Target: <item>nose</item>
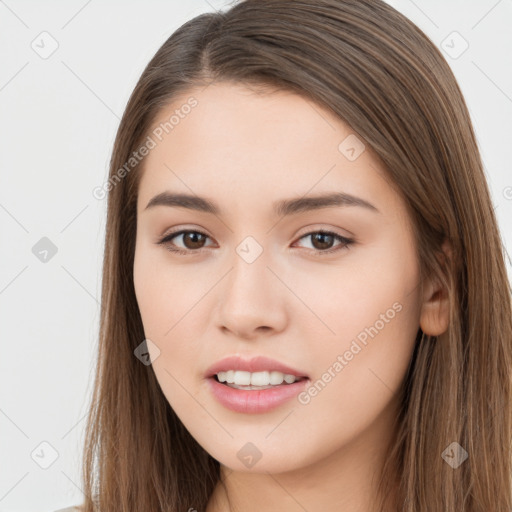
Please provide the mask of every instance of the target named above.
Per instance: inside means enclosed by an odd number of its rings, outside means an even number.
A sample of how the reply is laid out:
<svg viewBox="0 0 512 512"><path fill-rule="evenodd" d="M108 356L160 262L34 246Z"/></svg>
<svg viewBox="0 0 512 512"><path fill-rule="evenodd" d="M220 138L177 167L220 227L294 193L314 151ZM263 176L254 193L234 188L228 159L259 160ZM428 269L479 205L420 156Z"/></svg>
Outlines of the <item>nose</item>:
<svg viewBox="0 0 512 512"><path fill-rule="evenodd" d="M269 263L264 253L251 264L235 253L232 262L232 266L230 271L219 288L219 306L217 310L217 325L225 333L230 333L237 338L251 340L263 336L272 335L285 329L288 319L288 303L291 293L276 275L280 272L269 267Z"/></svg>

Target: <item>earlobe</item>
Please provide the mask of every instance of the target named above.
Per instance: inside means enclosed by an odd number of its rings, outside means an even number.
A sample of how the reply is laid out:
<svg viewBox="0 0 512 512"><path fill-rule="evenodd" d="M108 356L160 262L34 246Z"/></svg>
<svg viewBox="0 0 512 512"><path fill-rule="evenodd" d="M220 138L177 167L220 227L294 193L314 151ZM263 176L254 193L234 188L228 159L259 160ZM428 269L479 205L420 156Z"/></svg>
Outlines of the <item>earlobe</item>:
<svg viewBox="0 0 512 512"><path fill-rule="evenodd" d="M450 312L449 295L448 290L437 279L431 278L425 283L422 307L420 317L420 326L422 331L427 335L434 336L438 336L444 333L448 329ZM445 258L443 265L446 261L446 258L451 259L452 253L452 247L446 239L442 247Z"/></svg>
<svg viewBox="0 0 512 512"><path fill-rule="evenodd" d="M432 296L423 303L420 320L420 326L422 331L427 335L434 336L438 336L444 333L448 329L449 321L449 297L445 289L440 289L432 292Z"/></svg>

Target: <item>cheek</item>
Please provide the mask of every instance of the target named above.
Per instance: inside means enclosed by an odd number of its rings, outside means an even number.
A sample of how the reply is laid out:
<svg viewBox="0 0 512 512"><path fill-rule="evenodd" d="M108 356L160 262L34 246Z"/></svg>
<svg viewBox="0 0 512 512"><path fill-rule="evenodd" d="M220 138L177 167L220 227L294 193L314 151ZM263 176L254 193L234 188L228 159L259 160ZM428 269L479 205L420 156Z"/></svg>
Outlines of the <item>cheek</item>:
<svg viewBox="0 0 512 512"><path fill-rule="evenodd" d="M307 267L290 269L287 276L288 282L294 282L294 292L302 298L313 314L307 316L311 334L314 330L326 342L343 344L377 323L377 329L393 338L402 333L401 337L407 338L408 333L417 331L419 324L419 301L418 291L419 269L415 258L414 247L401 233L402 241L398 247L387 240L399 239L398 235L383 237L379 241L346 253L344 257L332 264L320 264ZM381 314L386 317L381 320Z"/></svg>
<svg viewBox="0 0 512 512"><path fill-rule="evenodd" d="M183 266L170 263L164 248L152 249L142 244L136 247L134 265L134 288L146 336L162 340L169 337L175 325L179 326L180 319L188 320L184 318L190 308L206 293L206 286L198 276L191 275Z"/></svg>
<svg viewBox="0 0 512 512"><path fill-rule="evenodd" d="M141 250L136 256L134 266L134 287L143 325L145 337L158 347L151 354L151 366L161 389L168 402L175 411L183 411L191 407L190 396L183 389L191 389L190 384L195 377L194 370L197 357L194 347L196 342L193 338L197 335L189 323L194 316L194 309L190 309L197 299L194 300L193 284L187 285L184 276L168 265L164 266L156 260L151 261L150 255Z"/></svg>
<svg viewBox="0 0 512 512"><path fill-rule="evenodd" d="M202 333L209 317L205 309L207 301L205 296L217 279L211 275L200 275L190 266L171 263L165 249L155 251L151 248L138 246L135 253L134 270L134 287L146 338L150 339L158 348L158 357L152 359L152 367L163 391L170 404L178 410L190 403L190 396L181 388L192 389L192 384L200 378L198 366L199 357L203 350L204 337Z"/></svg>
<svg viewBox="0 0 512 512"><path fill-rule="evenodd" d="M382 411L393 397L402 382L411 358L415 340L419 327L419 301L418 286L419 272L412 247L405 244L399 248L383 245L366 254L360 253L335 269L331 267L329 275L317 280L314 287L311 281L305 283L303 293L308 290L308 303L321 319L334 333L322 325L315 332L322 333L321 340L311 340L306 360L314 361L315 381L307 394L303 396L302 403L315 415L329 414L330 421L346 423L349 418L357 424L358 429L370 424Z"/></svg>

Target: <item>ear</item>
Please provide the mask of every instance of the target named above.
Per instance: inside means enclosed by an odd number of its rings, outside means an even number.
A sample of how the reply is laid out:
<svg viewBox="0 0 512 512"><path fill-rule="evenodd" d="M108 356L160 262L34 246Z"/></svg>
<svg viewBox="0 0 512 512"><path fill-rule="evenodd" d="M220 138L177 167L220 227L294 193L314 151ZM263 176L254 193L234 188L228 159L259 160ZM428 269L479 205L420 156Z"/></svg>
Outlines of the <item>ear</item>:
<svg viewBox="0 0 512 512"><path fill-rule="evenodd" d="M432 277L424 283L424 288L423 301L420 316L420 325L421 329L426 335L435 336L441 335L448 329L449 323L449 301L448 290L444 286ZM442 247L443 252L441 260L444 265L447 258L451 259L452 255L452 247L448 240L444 240Z"/></svg>

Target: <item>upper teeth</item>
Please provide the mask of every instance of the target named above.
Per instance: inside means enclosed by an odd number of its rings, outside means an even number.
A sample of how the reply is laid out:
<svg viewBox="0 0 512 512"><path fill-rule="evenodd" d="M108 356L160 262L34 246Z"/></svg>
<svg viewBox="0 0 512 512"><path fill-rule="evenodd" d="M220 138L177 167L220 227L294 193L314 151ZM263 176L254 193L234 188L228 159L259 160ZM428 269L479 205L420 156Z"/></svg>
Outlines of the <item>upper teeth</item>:
<svg viewBox="0 0 512 512"><path fill-rule="evenodd" d="M300 378L293 375L284 373L277 371L270 371L255 372L253 373L245 371L238 371L231 370L217 373L218 380L221 382L225 382L238 385L253 385L257 386L278 385L282 384L284 380L288 385L294 382Z"/></svg>

